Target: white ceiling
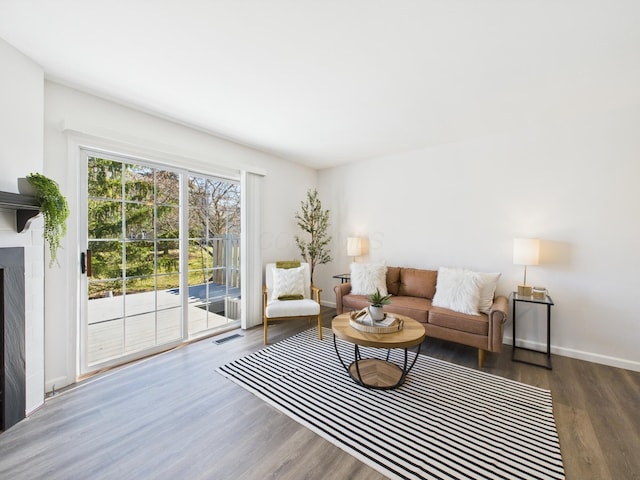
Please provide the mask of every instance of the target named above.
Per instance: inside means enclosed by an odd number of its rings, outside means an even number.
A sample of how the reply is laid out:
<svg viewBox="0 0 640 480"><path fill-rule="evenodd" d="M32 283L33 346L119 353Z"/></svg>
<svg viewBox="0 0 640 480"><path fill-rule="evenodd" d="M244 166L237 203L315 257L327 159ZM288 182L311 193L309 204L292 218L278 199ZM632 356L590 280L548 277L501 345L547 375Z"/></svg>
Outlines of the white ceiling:
<svg viewBox="0 0 640 480"><path fill-rule="evenodd" d="M640 0L0 0L0 36L43 67L47 78L154 113L316 168L493 133L550 119L640 103Z"/></svg>

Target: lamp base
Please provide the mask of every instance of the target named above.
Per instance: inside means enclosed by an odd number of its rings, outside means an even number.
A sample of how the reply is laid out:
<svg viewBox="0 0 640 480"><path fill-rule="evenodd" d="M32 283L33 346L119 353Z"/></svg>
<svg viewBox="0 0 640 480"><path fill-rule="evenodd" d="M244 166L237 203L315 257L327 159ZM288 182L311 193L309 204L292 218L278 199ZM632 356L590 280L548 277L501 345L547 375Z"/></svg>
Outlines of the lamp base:
<svg viewBox="0 0 640 480"><path fill-rule="evenodd" d="M527 285L518 285L517 290L518 295L525 296L531 296L532 294L532 287Z"/></svg>

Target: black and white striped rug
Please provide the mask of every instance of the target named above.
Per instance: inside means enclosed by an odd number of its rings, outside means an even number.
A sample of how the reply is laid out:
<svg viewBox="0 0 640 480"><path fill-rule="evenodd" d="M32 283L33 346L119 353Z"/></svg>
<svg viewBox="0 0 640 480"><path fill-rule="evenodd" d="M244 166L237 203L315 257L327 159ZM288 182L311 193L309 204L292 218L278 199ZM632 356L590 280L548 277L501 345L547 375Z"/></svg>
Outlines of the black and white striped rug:
<svg viewBox="0 0 640 480"><path fill-rule="evenodd" d="M356 385L336 357L330 329L324 329L324 341L318 341L316 329L311 329L218 368L218 372L237 383L350 454L392 479L564 479L564 471L549 391L421 355L404 384L396 390L370 390ZM342 358L353 360L353 345L337 340ZM376 349L361 349L364 357L383 357L387 352ZM399 363L402 350L393 350L391 359Z"/></svg>

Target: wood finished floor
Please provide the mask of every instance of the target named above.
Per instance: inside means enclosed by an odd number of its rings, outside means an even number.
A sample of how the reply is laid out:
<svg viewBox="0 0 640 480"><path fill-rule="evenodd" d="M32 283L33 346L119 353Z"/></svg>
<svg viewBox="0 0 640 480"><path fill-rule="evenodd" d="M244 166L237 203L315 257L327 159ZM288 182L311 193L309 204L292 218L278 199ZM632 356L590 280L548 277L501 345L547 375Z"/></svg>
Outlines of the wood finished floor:
<svg viewBox="0 0 640 480"><path fill-rule="evenodd" d="M26 419L0 435L0 479L119 479L323 479L378 480L384 477L215 372L216 367L262 347L262 329L256 328L248 331L239 331L243 337L218 345L207 339L93 378L47 401L46 405ZM640 479L640 373L554 356L552 371L510 361L510 346L502 354L487 354L484 371L551 390L567 479ZM476 350L464 346L427 339L422 353L476 369ZM309 327L305 321L275 323L270 329L270 342L276 342ZM330 327L333 309L323 308L324 325Z"/></svg>

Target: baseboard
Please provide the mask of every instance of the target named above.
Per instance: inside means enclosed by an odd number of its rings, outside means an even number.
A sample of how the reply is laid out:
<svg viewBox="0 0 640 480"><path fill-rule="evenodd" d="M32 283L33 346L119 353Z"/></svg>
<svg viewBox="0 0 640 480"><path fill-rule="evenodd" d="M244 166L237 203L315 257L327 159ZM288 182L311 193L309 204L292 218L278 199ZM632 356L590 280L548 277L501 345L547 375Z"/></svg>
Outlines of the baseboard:
<svg viewBox="0 0 640 480"><path fill-rule="evenodd" d="M49 380L45 381L45 389L46 395L50 393L54 390L54 386L56 391L61 389L75 382L75 380L69 380L67 376L62 376Z"/></svg>
<svg viewBox="0 0 640 480"><path fill-rule="evenodd" d="M336 308L336 304L337 303L324 300L320 300L322 301L320 302L322 306L330 307L332 308Z"/></svg>
<svg viewBox="0 0 640 480"><path fill-rule="evenodd" d="M551 349L552 354L558 355L599 364L640 372L640 362L621 358L608 356L595 353L582 351L563 347L556 346L552 344ZM519 340L518 345L524 347L542 351L546 351L546 344L535 342ZM504 344L512 345L512 337L504 336Z"/></svg>
<svg viewBox="0 0 640 480"><path fill-rule="evenodd" d="M26 411L26 417L28 417L39 410L44 406L44 401L32 409Z"/></svg>

